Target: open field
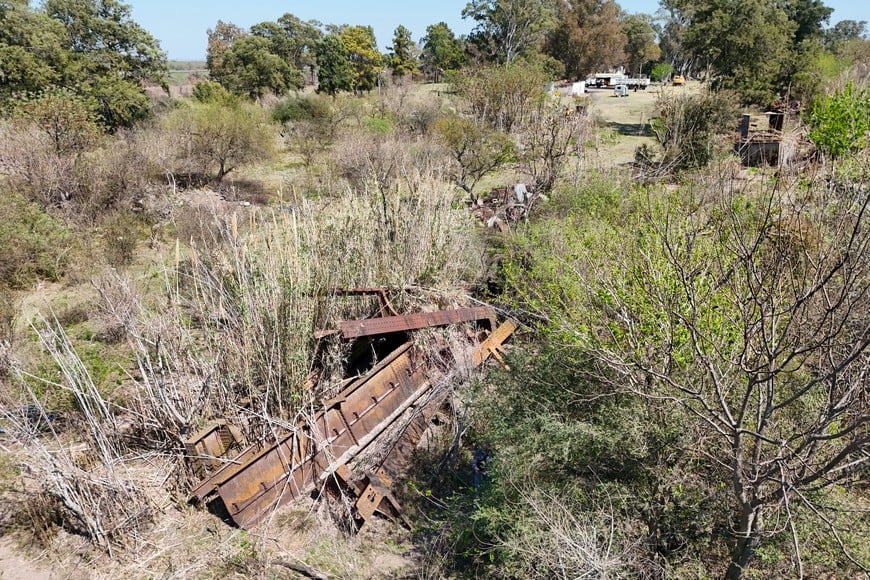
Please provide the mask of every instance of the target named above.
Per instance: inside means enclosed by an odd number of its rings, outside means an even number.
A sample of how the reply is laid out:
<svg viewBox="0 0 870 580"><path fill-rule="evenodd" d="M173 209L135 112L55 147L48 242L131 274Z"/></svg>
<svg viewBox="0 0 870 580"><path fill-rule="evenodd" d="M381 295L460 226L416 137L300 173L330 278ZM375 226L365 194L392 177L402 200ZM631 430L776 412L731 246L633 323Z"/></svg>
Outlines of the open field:
<svg viewBox="0 0 870 580"><path fill-rule="evenodd" d="M669 85L651 85L646 91L640 90L630 92L628 97L615 97L613 89L588 89L587 95L590 105L590 112L598 125L600 132L596 145L595 159L602 168L618 166L633 161L635 149L645 144L652 146L656 141L649 124L651 119L656 116L656 104L660 97L665 96L699 92L703 85L697 81L692 81L683 86L674 87Z"/></svg>

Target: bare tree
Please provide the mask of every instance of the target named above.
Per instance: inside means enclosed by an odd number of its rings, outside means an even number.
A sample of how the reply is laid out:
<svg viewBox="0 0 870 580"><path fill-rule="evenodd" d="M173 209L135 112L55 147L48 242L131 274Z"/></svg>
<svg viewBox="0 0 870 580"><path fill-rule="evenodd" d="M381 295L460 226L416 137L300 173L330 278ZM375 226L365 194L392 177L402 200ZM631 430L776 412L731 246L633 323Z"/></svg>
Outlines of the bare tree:
<svg viewBox="0 0 870 580"><path fill-rule="evenodd" d="M767 521L787 522L792 531L797 571L802 574L799 539L792 517L793 504L802 504L826 521L823 508L813 500L815 493L835 483L844 484L866 474L870 448L867 389L870 366L870 285L868 199L848 199L834 195L818 200L776 184L770 192L732 192L711 206L699 198L675 205L651 203L640 229L637 248L623 264L624 278L600 279L594 289L600 315L591 346L611 382L644 395L680 405L697 419L696 429L712 436L708 448L698 450L730 473L737 515L732 560L725 577L738 579L748 567L762 539L774 529Z"/></svg>
<svg viewBox="0 0 870 580"><path fill-rule="evenodd" d="M535 194L549 192L566 169L567 158L576 151L575 144L582 139L588 124L588 116L567 109L556 102L542 99L519 130L517 139L519 148L518 163L520 170L530 178Z"/></svg>
<svg viewBox="0 0 870 580"><path fill-rule="evenodd" d="M791 531L794 573L802 575L801 540L794 514L815 515L824 523L853 566L866 572L866 564L851 556L825 502L830 485L849 487L866 476L870 451L868 392L870 361L870 238L867 197L850 188L830 188L821 178L788 187L778 180L756 179L737 189L728 176L717 177L711 173L676 192L650 191L645 209L612 225L613 237L571 246L571 254L560 254L553 246L540 249L547 263L514 290L530 305L545 305L545 314L558 336L569 339L591 356L590 373L617 391L638 394L663 410L676 405L693 419L683 427L699 443L685 452L709 466L708 486L730 485L734 507L723 516L733 529L733 550L727 578L741 578L763 540ZM642 198L634 197L630 205L642 204Z"/></svg>

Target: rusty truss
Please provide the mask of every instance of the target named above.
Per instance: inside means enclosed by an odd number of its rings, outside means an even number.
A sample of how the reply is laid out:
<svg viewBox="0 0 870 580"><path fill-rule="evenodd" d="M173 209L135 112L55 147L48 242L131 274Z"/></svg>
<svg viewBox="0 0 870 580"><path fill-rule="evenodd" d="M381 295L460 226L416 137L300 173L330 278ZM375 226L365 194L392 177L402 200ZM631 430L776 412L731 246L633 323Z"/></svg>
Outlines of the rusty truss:
<svg viewBox="0 0 870 580"><path fill-rule="evenodd" d="M242 528L251 528L269 516L277 507L307 495L322 487L339 489L354 496L356 516L363 522L377 512L390 517L401 517L399 506L389 489L393 479L398 477L433 415L445 398L445 390L436 388L449 380L449 371L429 362L423 349L409 340L394 349L364 375L354 380L310 419L297 424L293 430L270 444L256 444L242 449L239 431L224 422L217 422L187 441L187 452L194 462L194 471L203 479L191 490L191 501L201 503L216 501L221 503L232 520ZM466 322L476 322L488 328L482 340L471 342L460 352L452 352L453 365L463 361L470 367L477 367L491 356L503 362L499 353L503 343L517 328L510 320L497 327L495 311L487 306L346 321L341 323L339 333L347 339L379 335L394 335L424 328ZM346 465L386 433L397 428L403 429L377 468L358 477ZM399 424L402 416L412 418Z"/></svg>

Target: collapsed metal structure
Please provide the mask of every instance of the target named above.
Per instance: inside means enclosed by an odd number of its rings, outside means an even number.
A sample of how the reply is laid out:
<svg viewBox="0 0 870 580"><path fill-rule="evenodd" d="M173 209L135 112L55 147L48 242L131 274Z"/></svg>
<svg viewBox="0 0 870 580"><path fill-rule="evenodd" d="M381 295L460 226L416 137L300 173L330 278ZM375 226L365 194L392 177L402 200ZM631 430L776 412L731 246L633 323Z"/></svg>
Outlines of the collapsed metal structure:
<svg viewBox="0 0 870 580"><path fill-rule="evenodd" d="M363 522L377 512L390 517L402 517L398 503L390 491L391 482L401 474L429 422L446 397L446 389L435 388L450 380L449 371L427 361L425 350L412 340L405 340L362 376L354 380L310 419L299 423L289 432L270 444L258 443L241 449L241 433L227 422L216 422L187 441L188 456L195 458L194 469L202 479L191 491L191 501L196 503L219 502L236 525L246 529L256 526L280 506L308 495L320 488L331 485L355 497L355 513ZM344 339L386 335L397 336L414 330L457 323L474 323L484 327L483 340L470 342L465 347L448 349L452 365L479 366L491 356L503 363L499 350L517 327L509 320L496 327L496 313L491 307L474 307L341 322L339 331ZM362 474L354 474L347 465L387 432L391 432L390 448L378 465Z"/></svg>

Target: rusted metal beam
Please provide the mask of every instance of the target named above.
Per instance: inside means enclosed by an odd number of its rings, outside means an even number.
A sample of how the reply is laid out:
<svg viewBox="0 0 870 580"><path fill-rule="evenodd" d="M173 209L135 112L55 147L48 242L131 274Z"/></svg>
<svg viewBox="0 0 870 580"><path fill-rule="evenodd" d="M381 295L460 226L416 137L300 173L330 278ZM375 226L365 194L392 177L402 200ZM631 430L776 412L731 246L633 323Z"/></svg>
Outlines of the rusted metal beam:
<svg viewBox="0 0 870 580"><path fill-rule="evenodd" d="M494 356L504 367L508 368L501 355L501 348L503 344L513 333L516 330L517 326L513 321L507 320L491 333L474 351L472 355L472 360L475 367L481 364L490 356Z"/></svg>
<svg viewBox="0 0 870 580"><path fill-rule="evenodd" d="M441 326L456 323L483 320L494 321L496 312L490 307L473 307L411 314L349 321L341 321L340 326L342 334L346 339L419 329L428 327Z"/></svg>
<svg viewBox="0 0 870 580"><path fill-rule="evenodd" d="M242 528L249 528L260 522L279 506L303 496L331 477L346 477L345 465L375 440L409 408L418 403L443 375L439 370L428 365L422 353L409 342L395 350L364 376L352 382L309 421L298 425L293 432L265 447L253 446L241 452L232 463L223 464L208 478L194 488L192 496L200 501L216 493L235 522ZM387 321L378 328L354 326L353 330L374 334L475 320L495 318L492 308L469 308L353 322L357 324ZM517 326L507 321L496 329L470 354L475 367L491 356L498 356L498 350ZM385 502L399 513L398 506L388 490L371 488L371 478L369 488L359 490L362 502L358 509L366 518ZM415 420L406 444L416 444L433 410L424 409L419 421ZM213 449L226 444L227 435L214 430L204 432L191 441L192 445L215 439ZM401 455L410 451L402 445Z"/></svg>

